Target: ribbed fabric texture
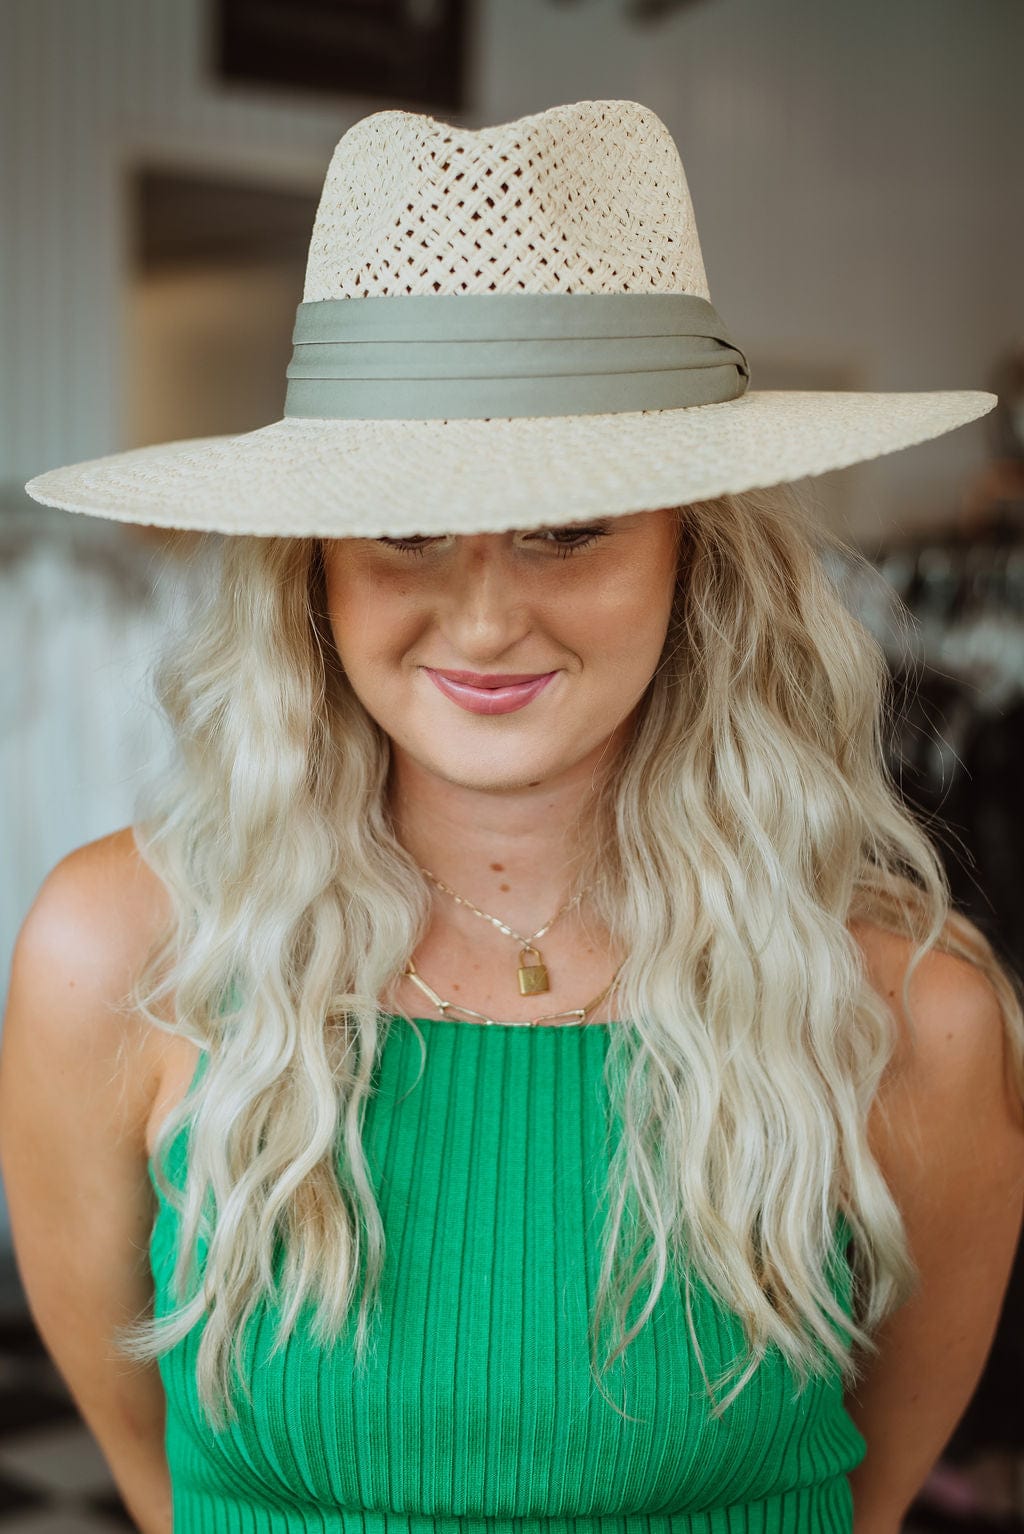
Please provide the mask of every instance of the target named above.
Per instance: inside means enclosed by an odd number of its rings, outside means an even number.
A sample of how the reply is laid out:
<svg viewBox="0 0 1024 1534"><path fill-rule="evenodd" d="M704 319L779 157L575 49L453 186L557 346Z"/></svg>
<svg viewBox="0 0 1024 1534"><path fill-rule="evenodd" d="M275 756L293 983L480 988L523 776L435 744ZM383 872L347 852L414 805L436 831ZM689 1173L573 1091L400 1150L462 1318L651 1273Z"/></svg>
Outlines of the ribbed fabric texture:
<svg viewBox="0 0 1024 1534"><path fill-rule="evenodd" d="M720 1421L714 1421L688 1334L680 1280L667 1282L653 1314L604 1380L609 1394L635 1421L624 1420L599 1394L589 1372L587 1325L597 1286L610 1113L602 1068L614 1024L536 1028L418 1019L428 1053L421 1078L420 1042L406 1022L394 1019L385 1040L363 1133L388 1242L381 1310L366 1371L356 1369L351 1326L334 1351L320 1349L301 1324L286 1349L269 1359L275 1311L265 1306L247 1333L245 1371L253 1402L238 1399L239 1418L218 1434L200 1416L193 1378L200 1326L159 1362L167 1396L166 1450L173 1485L175 1534L280 1534L312 1530L368 1534L704 1534L851 1534L852 1499L847 1473L864 1458L866 1442L845 1410L839 1375L812 1381L797 1401L793 1375L774 1349ZM744 1349L741 1322L694 1284L694 1321L711 1378ZM169 1308L178 1216L161 1198L150 1246L158 1316ZM848 1229L839 1216L833 1285L849 1315ZM188 1125L169 1147L166 1167L177 1187L184 1183Z"/></svg>

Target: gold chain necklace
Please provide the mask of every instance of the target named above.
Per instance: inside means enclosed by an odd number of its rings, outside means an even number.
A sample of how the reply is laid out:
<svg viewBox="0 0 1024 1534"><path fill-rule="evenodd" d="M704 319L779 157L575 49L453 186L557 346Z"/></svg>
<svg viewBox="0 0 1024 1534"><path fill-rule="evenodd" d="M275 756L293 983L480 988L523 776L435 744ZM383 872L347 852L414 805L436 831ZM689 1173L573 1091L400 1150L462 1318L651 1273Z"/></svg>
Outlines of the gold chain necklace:
<svg viewBox="0 0 1024 1534"><path fill-rule="evenodd" d="M504 1024L460 1004L443 1000L437 994L418 973L411 959L404 975L414 982L431 1000L446 1019L450 1010L460 1011L480 1020L486 1025L517 1026L513 1024ZM579 1025L585 1022L587 1016L608 994L617 979L622 967L620 963L609 983L597 996L580 1008L538 1016L519 1026L536 1026L563 1018L576 1019L576 1023L565 1026Z"/></svg>
<svg viewBox="0 0 1024 1534"><path fill-rule="evenodd" d="M495 926L500 931L520 944L517 977L521 996L544 993L550 989L549 972L534 941L543 936L560 917L582 898L585 891L581 891L572 897L541 927L529 937L525 937L494 916L479 909L464 897L460 896L429 870L418 864L421 870L431 881L455 900ZM533 962L524 962L524 955L532 953L535 957Z"/></svg>

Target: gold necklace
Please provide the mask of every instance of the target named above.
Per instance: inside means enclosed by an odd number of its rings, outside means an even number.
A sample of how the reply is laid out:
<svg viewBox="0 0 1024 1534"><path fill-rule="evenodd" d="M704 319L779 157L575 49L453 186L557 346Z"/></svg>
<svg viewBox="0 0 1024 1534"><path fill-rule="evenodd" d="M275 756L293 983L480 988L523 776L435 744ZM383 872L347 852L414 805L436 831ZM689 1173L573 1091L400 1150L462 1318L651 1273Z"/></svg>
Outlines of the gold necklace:
<svg viewBox="0 0 1024 1534"><path fill-rule="evenodd" d="M458 903L466 907L520 944L517 977L521 996L544 993L550 989L549 972L534 941L543 936L560 917L582 898L585 891L581 891L574 895L545 924L529 937L523 936L496 917L479 909L464 897L460 896L429 870L418 864L422 873ZM524 963L524 955L532 953L535 957L533 962Z"/></svg>
<svg viewBox="0 0 1024 1534"><path fill-rule="evenodd" d="M438 995L416 971L414 964L411 959L404 975L411 980L429 997L446 1019L450 1010L460 1011L478 1019L487 1025L516 1026L515 1024L503 1024L461 1004L443 1000ZM606 997L617 979L622 967L621 963L606 987L597 996L580 1008L538 1016L519 1026L536 1026L562 1018L575 1018L577 1023L564 1026L574 1026L584 1023L587 1015Z"/></svg>

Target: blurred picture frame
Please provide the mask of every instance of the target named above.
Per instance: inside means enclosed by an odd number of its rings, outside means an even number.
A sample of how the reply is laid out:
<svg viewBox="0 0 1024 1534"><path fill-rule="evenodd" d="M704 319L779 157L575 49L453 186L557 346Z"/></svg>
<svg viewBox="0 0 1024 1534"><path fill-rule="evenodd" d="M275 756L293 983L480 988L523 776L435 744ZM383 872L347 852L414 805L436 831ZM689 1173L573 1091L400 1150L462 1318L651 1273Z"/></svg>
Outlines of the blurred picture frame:
<svg viewBox="0 0 1024 1534"><path fill-rule="evenodd" d="M219 80L242 85L277 86L294 92L381 97L400 103L459 111L466 105L466 26L469 0L216 0L211 13L213 70Z"/></svg>

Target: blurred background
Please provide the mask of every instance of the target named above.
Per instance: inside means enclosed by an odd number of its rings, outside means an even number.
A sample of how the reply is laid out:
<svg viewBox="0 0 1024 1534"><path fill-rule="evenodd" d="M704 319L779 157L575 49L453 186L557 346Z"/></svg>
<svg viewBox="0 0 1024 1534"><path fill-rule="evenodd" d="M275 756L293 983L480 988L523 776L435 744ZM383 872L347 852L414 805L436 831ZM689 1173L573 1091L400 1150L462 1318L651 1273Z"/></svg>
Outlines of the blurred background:
<svg viewBox="0 0 1024 1534"><path fill-rule="evenodd" d="M1017 791L1024 732L1024 282L1024 136L1021 125L1024 7L1015 0L418 0L0 0L0 631L4 640L0 732L0 979L5 987L16 931L45 873L70 849L132 821L137 778L163 742L148 690L149 666L186 583L204 575L186 560L187 538L41 508L24 496L23 481L49 467L170 439L249 430L279 418L310 230L333 145L360 116L397 106L476 128L577 99L633 98L656 110L677 140L694 203L713 303L750 356L753 388L888 390L994 389L1001 401L993 415L934 442L812 481L821 513L869 563L834 568L850 603L885 645L903 714L889 744L894 774L941 844L956 895L1009 963L1024 969L1023 824ZM34 1334L0 1202L0 1531L124 1529L128 1521L100 1456ZM908 1530L1024 1528L1024 1288L1019 1259L989 1362L972 1403L906 1524Z"/></svg>

